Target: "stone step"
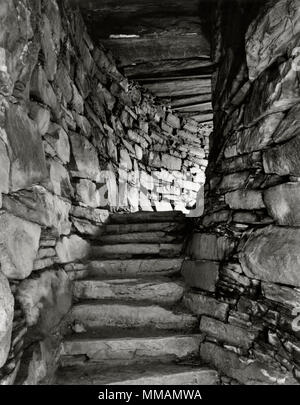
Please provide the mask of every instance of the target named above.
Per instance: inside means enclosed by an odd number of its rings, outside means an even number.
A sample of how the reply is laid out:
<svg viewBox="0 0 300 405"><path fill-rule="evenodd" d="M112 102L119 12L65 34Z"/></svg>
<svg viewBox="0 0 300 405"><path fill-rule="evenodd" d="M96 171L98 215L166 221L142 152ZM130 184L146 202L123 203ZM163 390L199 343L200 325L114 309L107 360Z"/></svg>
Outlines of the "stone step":
<svg viewBox="0 0 300 405"><path fill-rule="evenodd" d="M70 323L78 322L88 330L105 327L124 328L149 328L167 330L172 330L191 331L198 327L199 323L196 317L186 312L180 311L174 312L172 309L146 303L118 302L113 301L111 302L101 300L97 301L89 301L80 303L73 306L68 316L67 322Z"/></svg>
<svg viewBox="0 0 300 405"><path fill-rule="evenodd" d="M104 235L99 238L99 243L104 245L106 244L110 245L119 244L136 244L145 243L149 244L170 243L180 239L180 234L179 236L173 235L169 235L164 232L140 232L138 233L119 234L109 235Z"/></svg>
<svg viewBox="0 0 300 405"><path fill-rule="evenodd" d="M148 365L137 365L130 367L118 367L114 369L103 370L101 366L92 366L64 368L58 371L56 385L159 385L219 385L219 377L217 372L212 369L198 365L180 365L170 364L163 365L153 363L150 368Z"/></svg>
<svg viewBox="0 0 300 405"><path fill-rule="evenodd" d="M177 231L181 231L185 228L186 224L182 223L174 222L154 222L152 223L139 223L117 224L108 224L103 227L103 231L107 234L125 234L130 233L151 232L157 232L157 231L169 233Z"/></svg>
<svg viewBox="0 0 300 405"><path fill-rule="evenodd" d="M145 301L150 301L154 303L170 304L178 301L183 297L184 291L184 284L179 281L172 281L166 278L160 279L119 279L101 280L97 279L85 280L79 280L74 282L74 288L73 293L76 299L113 299L131 301L136 301L140 300Z"/></svg>
<svg viewBox="0 0 300 405"><path fill-rule="evenodd" d="M166 211L162 212L145 212L127 213L123 213L125 214L119 213L111 214L108 221L112 224L119 224L138 223L142 223L165 222L184 222L186 218L184 214L180 211Z"/></svg>
<svg viewBox="0 0 300 405"><path fill-rule="evenodd" d="M149 336L141 337L120 337L104 339L100 339L86 336L74 336L64 341L62 347L62 354L61 363L63 366L70 365L77 362L80 358L84 359L81 364L88 362L96 362L105 366L113 366L144 362L168 362L181 360L197 356L199 352L202 335L197 335L157 336L153 337Z"/></svg>
<svg viewBox="0 0 300 405"><path fill-rule="evenodd" d="M129 258L135 256L154 256L154 255L162 257L176 257L180 255L182 251L183 247L182 243L170 244L137 244L132 243L128 244L104 245L97 245L91 246L90 255L91 258L111 257L112 258Z"/></svg>
<svg viewBox="0 0 300 405"><path fill-rule="evenodd" d="M96 277L100 278L111 277L133 277L149 275L158 276L171 276L180 273L184 259L182 258L157 258L153 259L142 259L120 260L121 259L113 260L95 260L89 261L83 264L79 263L71 264L65 267L68 272L74 274L74 278L80 279L81 278Z"/></svg>

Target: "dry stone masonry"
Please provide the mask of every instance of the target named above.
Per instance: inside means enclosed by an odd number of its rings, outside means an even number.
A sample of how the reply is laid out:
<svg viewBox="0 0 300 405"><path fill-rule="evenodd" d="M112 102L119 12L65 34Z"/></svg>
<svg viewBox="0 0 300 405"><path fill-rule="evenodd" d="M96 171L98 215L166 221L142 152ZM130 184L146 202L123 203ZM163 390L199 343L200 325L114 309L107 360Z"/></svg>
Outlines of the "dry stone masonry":
<svg viewBox="0 0 300 405"><path fill-rule="evenodd" d="M194 207L205 178L211 125L179 117L146 90L125 78L118 70L110 53L101 46L95 46L90 39L80 13L73 10L68 2L20 0L8 0L0 4L0 195L0 277L1 295L0 356L0 381L4 384L18 383L35 384L48 378L59 356L59 340L57 336L61 320L71 307L72 297L72 283L62 264L78 261L92 253L91 240L101 237L101 229L112 211L151 211L178 210L187 212ZM158 238L165 234L157 233Z"/></svg>
<svg viewBox="0 0 300 405"><path fill-rule="evenodd" d="M299 324L297 316L300 310L299 287L300 240L298 214L299 206L299 126L297 113L300 99L299 76L295 48L299 42L300 4L298 0L285 1L280 0L264 4L242 5L237 2L223 3L216 12L216 24L221 31L216 30L214 55L219 65L213 79L214 119L215 126L205 188L205 211L189 244L189 255L192 260L184 263L183 274L187 282L192 288L185 297L186 302L193 312L201 316L199 330L206 336L200 350L201 359L213 366L228 377L227 383L256 384L298 384L300 375L300 365ZM231 24L232 19L238 21L236 25Z"/></svg>

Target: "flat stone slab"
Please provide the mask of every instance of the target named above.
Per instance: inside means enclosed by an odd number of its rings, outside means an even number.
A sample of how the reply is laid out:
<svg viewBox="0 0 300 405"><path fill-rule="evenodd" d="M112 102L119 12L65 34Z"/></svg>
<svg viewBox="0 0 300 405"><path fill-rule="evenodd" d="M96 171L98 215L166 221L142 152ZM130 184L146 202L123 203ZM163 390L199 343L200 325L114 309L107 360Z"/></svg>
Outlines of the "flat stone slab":
<svg viewBox="0 0 300 405"><path fill-rule="evenodd" d="M102 244L117 244L140 243L169 243L174 241L179 238L174 235L169 235L164 232L142 232L138 233L119 234L117 233L113 235L104 235L99 237L99 242Z"/></svg>
<svg viewBox="0 0 300 405"><path fill-rule="evenodd" d="M83 324L86 329L92 329L104 327L136 328L155 327L156 329L175 330L181 330L190 331L196 328L198 324L197 318L189 313L181 312L174 312L170 309L167 309L157 305L148 305L144 304L115 302L109 303L100 301L77 304L73 307L69 316L71 322L78 321Z"/></svg>
<svg viewBox="0 0 300 405"><path fill-rule="evenodd" d="M184 228L184 224L181 224L177 222L153 222L149 223L139 223L117 224L109 224L105 225L104 229L106 234L112 234L117 235L130 233L151 232L173 232Z"/></svg>
<svg viewBox="0 0 300 405"><path fill-rule="evenodd" d="M118 213L110 215L110 223L115 224L143 223L163 222L184 221L185 217L181 211L165 211L163 212L138 212L130 214L122 214Z"/></svg>
<svg viewBox="0 0 300 405"><path fill-rule="evenodd" d="M124 279L94 280L85 280L75 281L74 286L74 296L79 299L120 299L134 301L142 300L143 301L149 301L157 303L174 303L178 301L182 298L184 291L184 283L172 281L168 279L153 280L137 279Z"/></svg>
<svg viewBox="0 0 300 405"><path fill-rule="evenodd" d="M164 258L159 259L143 259L121 260L120 259L114 260L95 260L89 261L84 264L75 264L68 265L67 270L74 273L75 278L98 277L98 278L113 277L135 277L143 275L153 275L168 276L176 274L180 272L184 258L172 258L168 259Z"/></svg>
<svg viewBox="0 0 300 405"><path fill-rule="evenodd" d="M96 367L86 367L63 369L58 372L56 385L219 385L219 377L217 371L204 367L196 366L170 365L159 365L155 364L150 368L147 366L143 366L131 368L126 367L115 370L100 370Z"/></svg>
<svg viewBox="0 0 300 405"><path fill-rule="evenodd" d="M180 360L198 355L201 341L201 335L187 335L152 337L131 337L102 339L74 337L64 341L62 348L62 356L77 356L84 355L90 361L105 365L129 364L133 362L154 361L169 361Z"/></svg>
<svg viewBox="0 0 300 405"><path fill-rule="evenodd" d="M91 246L90 257L96 258L101 257L130 257L138 255L156 255L164 257L179 256L182 250L182 244L146 244L131 243L127 244L104 245L96 246Z"/></svg>

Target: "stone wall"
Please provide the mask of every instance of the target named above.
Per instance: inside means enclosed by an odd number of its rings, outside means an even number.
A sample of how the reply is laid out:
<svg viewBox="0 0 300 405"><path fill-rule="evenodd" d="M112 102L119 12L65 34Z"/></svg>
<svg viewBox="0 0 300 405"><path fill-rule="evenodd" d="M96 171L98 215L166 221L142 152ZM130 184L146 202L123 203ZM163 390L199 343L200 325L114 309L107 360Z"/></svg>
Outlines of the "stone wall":
<svg viewBox="0 0 300 405"><path fill-rule="evenodd" d="M216 14L216 37L215 56L218 66L214 79L214 132L205 188L205 211L190 242L189 249L190 260L185 263L183 273L187 282L192 288L185 298L187 305L200 316L200 330L205 335L200 352L202 360L213 365L224 374L224 383L261 384L295 384L300 378L300 334L299 321L300 305L300 266L299 195L300 190L299 115L300 102L299 71L299 48L295 48L299 42L300 4L298 0L278 0L262 5L237 2L223 2Z"/></svg>
<svg viewBox="0 0 300 405"><path fill-rule="evenodd" d="M157 103L152 95L134 83L128 81L117 69L109 52L92 44L79 12L71 10L67 3L53 0L8 0L0 3L0 122L0 291L0 383L12 384L20 367L20 372L16 382L24 384L36 384L48 378L58 355L59 330L62 319L71 306L72 285L63 265L83 258L89 254L89 240L101 234L101 225L107 221L110 210L184 210L193 206L205 180L204 171L207 164L208 140L212 126L180 118L162 104Z"/></svg>

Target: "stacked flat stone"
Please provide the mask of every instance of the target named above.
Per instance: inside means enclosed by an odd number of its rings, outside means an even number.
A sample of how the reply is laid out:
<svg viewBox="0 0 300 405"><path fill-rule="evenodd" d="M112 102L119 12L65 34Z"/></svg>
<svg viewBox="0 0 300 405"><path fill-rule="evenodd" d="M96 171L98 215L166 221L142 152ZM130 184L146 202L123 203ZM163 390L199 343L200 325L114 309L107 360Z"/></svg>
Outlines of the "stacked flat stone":
<svg viewBox="0 0 300 405"><path fill-rule="evenodd" d="M227 383L234 381L244 384L298 384L300 376L299 313L300 309L300 266L299 195L300 190L299 115L300 90L299 77L293 57L293 48L299 39L299 1L283 1L279 0L267 8L263 7L261 13L250 26L246 34L246 60L241 55L232 60L228 48L236 46L225 41L224 58L215 75L215 116L216 128L213 139L205 189L205 211L190 242L190 260L184 264L183 273L188 284L193 288L185 298L187 305L200 316L200 329L206 337L200 351L203 360L213 365L228 378ZM231 87L222 92L223 78L237 71L237 60L239 64L239 72ZM235 18L242 19L236 8ZM243 55L242 48L234 54ZM233 17L229 12L228 17L231 21Z"/></svg>
<svg viewBox="0 0 300 405"><path fill-rule="evenodd" d="M71 305L71 287L62 265L84 258L88 253L90 246L89 240L99 233L111 210L184 210L195 203L198 192L205 180L204 172L207 165L208 145L211 124L199 124L194 121L180 118L164 105L157 103L151 94L128 80L118 71L111 55L100 46L95 47L89 37L83 21L78 11L73 11L67 1L45 0L22 0L18 3L8 0L0 19L2 35L0 42L0 240L0 282L3 299L4 316L0 331L0 379L4 383L13 383L19 367L21 341L15 342L13 323L13 301L8 281L16 280L20 283L15 293L17 305L22 308L28 329L27 342L34 334L41 338L26 355L28 365L22 368L18 383L35 384L44 379L56 355L57 342L56 332L62 318ZM119 173L119 165L126 171L127 191L123 179L124 171ZM156 185L149 175L154 172Z"/></svg>

